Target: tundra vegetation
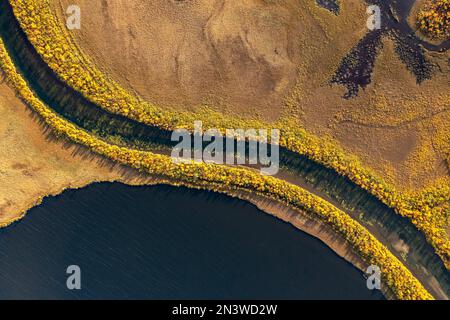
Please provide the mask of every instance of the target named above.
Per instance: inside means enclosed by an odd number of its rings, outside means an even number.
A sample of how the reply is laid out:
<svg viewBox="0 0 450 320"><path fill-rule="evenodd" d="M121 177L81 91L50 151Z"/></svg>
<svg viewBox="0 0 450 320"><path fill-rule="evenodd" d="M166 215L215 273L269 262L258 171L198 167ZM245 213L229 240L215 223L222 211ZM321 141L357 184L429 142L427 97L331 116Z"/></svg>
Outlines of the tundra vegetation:
<svg viewBox="0 0 450 320"><path fill-rule="evenodd" d="M425 235L427 239L434 247L448 268L450 267L450 240L447 231L450 214L450 185L448 177L440 180L421 191L400 191L391 184L386 182L371 170L361 165L359 160L347 154L338 146L332 142L317 137L307 132L292 121L283 121L269 125L259 120L230 117L205 108L199 112L177 112L156 106L129 92L98 70L77 46L68 31L58 22L47 1L19 0L10 2L15 15L30 41L42 57L55 73L70 86L94 103L110 112L122 115L147 125L169 130L184 128L193 131L192 123L197 120L201 120L206 128L242 128L280 128L280 146L311 159L330 168L351 180L403 216L409 218ZM450 149L446 143L445 154L449 162ZM108 154L118 152L111 145ZM142 160L133 158L132 162L142 164Z"/></svg>
<svg viewBox="0 0 450 320"><path fill-rule="evenodd" d="M9 82L28 105L41 116L45 123L58 134L87 147L93 151L123 164L145 172L165 177L173 184L213 190L248 190L268 198L283 202L287 205L297 208L330 225L351 244L354 249L367 263L377 265L381 268L386 286L400 299L432 299L432 297L420 283L402 263L382 244L362 226L351 218L345 213L324 200L299 187L273 177L261 175L253 170L241 168L194 162L186 163L174 163L170 157L110 144L85 131L58 115L48 106L38 99L30 89L20 73L18 73L4 45L3 40L0 40L0 66L5 73Z"/></svg>

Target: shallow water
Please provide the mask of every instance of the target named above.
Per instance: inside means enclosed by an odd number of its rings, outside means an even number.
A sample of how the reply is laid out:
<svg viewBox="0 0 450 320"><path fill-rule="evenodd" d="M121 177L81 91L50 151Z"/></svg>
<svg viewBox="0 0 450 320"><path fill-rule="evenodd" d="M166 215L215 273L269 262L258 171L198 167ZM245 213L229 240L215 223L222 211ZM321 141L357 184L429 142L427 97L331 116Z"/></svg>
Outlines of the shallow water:
<svg viewBox="0 0 450 320"><path fill-rule="evenodd" d="M91 298L161 298L184 299L214 298L257 299L351 299L382 299L380 292L368 290L362 273L337 255L321 242L291 226L262 212L248 203L215 193L163 186L151 187L131 187L116 183L94 184L78 191L66 191L62 195L44 200L43 204L31 210L23 220L0 231L0 298L57 298L68 299ZM81 269L81 290L68 290L66 286L66 267L77 264Z"/></svg>

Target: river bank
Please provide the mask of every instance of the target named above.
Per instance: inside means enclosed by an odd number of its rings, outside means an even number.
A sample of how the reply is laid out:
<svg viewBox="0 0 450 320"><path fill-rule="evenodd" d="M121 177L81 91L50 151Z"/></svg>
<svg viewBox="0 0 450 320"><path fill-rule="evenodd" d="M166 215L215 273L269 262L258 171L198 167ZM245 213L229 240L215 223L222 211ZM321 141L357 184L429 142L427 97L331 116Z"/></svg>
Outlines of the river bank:
<svg viewBox="0 0 450 320"><path fill-rule="evenodd" d="M59 141L52 137L23 103L14 96L14 92L5 84L0 84L0 111L5 115L0 123L0 134L2 135L0 160L1 168L0 193L2 197L0 204L0 224L5 225L21 219L28 211L41 203L41 199L58 195L69 189L78 189L99 181L119 181L132 185L149 185L162 182L156 178L143 174L131 169L119 166L80 147L63 141ZM317 223L305 224L306 220L301 220L298 215L293 224L298 228L319 238ZM331 231L320 232L323 241L334 249L343 248L342 242L333 242L334 237ZM348 260L361 268L363 264L354 253L343 255ZM263 200L258 201L254 197L251 201L259 204L263 210ZM22 157L18 159L17 155L21 153ZM268 206L264 210L271 211ZM303 221L303 225L298 224ZM239 195L244 198L243 194Z"/></svg>
<svg viewBox="0 0 450 320"><path fill-rule="evenodd" d="M45 199L41 205L32 209L24 220L0 231L0 298L8 298L122 298L237 299L251 298L268 299L381 299L381 292L368 290L363 273L341 258L320 241L273 217L265 214L247 202L217 193L163 185L132 187L119 183L96 183L80 190L68 190L57 196ZM82 290L69 291L65 285L65 270L69 264L80 265ZM14 283L24 283L20 287Z"/></svg>
<svg viewBox="0 0 450 320"><path fill-rule="evenodd" d="M303 199L302 201L299 202L303 203ZM307 200L306 198L305 201ZM79 131L78 133L80 133ZM158 159L160 159L159 157ZM166 171L165 173L167 173ZM83 135L83 137L84 137L84 136ZM78 141L78 140L77 139L77 141ZM123 161L122 162L123 164ZM170 167L170 166L169 165L169 167ZM170 175L169 174L169 176L170 176ZM204 188L204 185L203 186ZM320 203L321 203L321 202L320 201ZM327 206L326 205L326 207L327 207Z"/></svg>
<svg viewBox="0 0 450 320"><path fill-rule="evenodd" d="M76 152L76 153L81 154L83 154L83 152L86 156L86 153L80 150L83 150L82 146L80 149L79 147L77 151ZM176 181L174 184L178 184Z"/></svg>

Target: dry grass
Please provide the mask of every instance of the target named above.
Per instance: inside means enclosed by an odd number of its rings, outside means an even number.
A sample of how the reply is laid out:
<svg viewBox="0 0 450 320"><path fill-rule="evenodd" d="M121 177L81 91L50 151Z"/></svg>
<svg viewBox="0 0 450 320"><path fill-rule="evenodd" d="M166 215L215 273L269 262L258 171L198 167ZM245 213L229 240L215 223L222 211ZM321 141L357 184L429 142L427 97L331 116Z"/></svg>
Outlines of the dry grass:
<svg viewBox="0 0 450 320"><path fill-rule="evenodd" d="M332 138L348 152L357 155L365 165L375 170L381 177L401 190L419 190L448 175L445 159L448 146L446 127L450 97L447 59L449 54L429 54L428 58L441 68L432 78L419 85L394 52L392 40L384 38L384 47L377 59L371 84L354 99L343 100L344 88L336 85L331 87L328 83L343 57L367 32L366 25L365 1L359 0L342 1L341 15L336 16L316 6L314 0L302 1L289 0L273 2L250 0L232 1L197 1L175 2L159 0L150 2L128 1L93 2L86 0L53 0L53 6L63 24L63 9L69 4L79 4L82 10L82 30L72 32L78 44L102 70L126 88L161 106L177 110L200 110L205 105L230 116L239 115L272 123L280 119L292 120L318 136Z"/></svg>

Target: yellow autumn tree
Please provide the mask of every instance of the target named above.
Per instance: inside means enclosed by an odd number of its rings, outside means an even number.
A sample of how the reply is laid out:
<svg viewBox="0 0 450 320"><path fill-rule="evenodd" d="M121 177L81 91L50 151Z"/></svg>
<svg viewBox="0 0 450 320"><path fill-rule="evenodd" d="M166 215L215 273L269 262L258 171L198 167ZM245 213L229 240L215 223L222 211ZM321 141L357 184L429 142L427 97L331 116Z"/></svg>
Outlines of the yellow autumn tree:
<svg viewBox="0 0 450 320"><path fill-rule="evenodd" d="M417 21L418 26L421 31L426 34L432 38L439 39L446 39L450 37L450 0L428 0L418 12Z"/></svg>

